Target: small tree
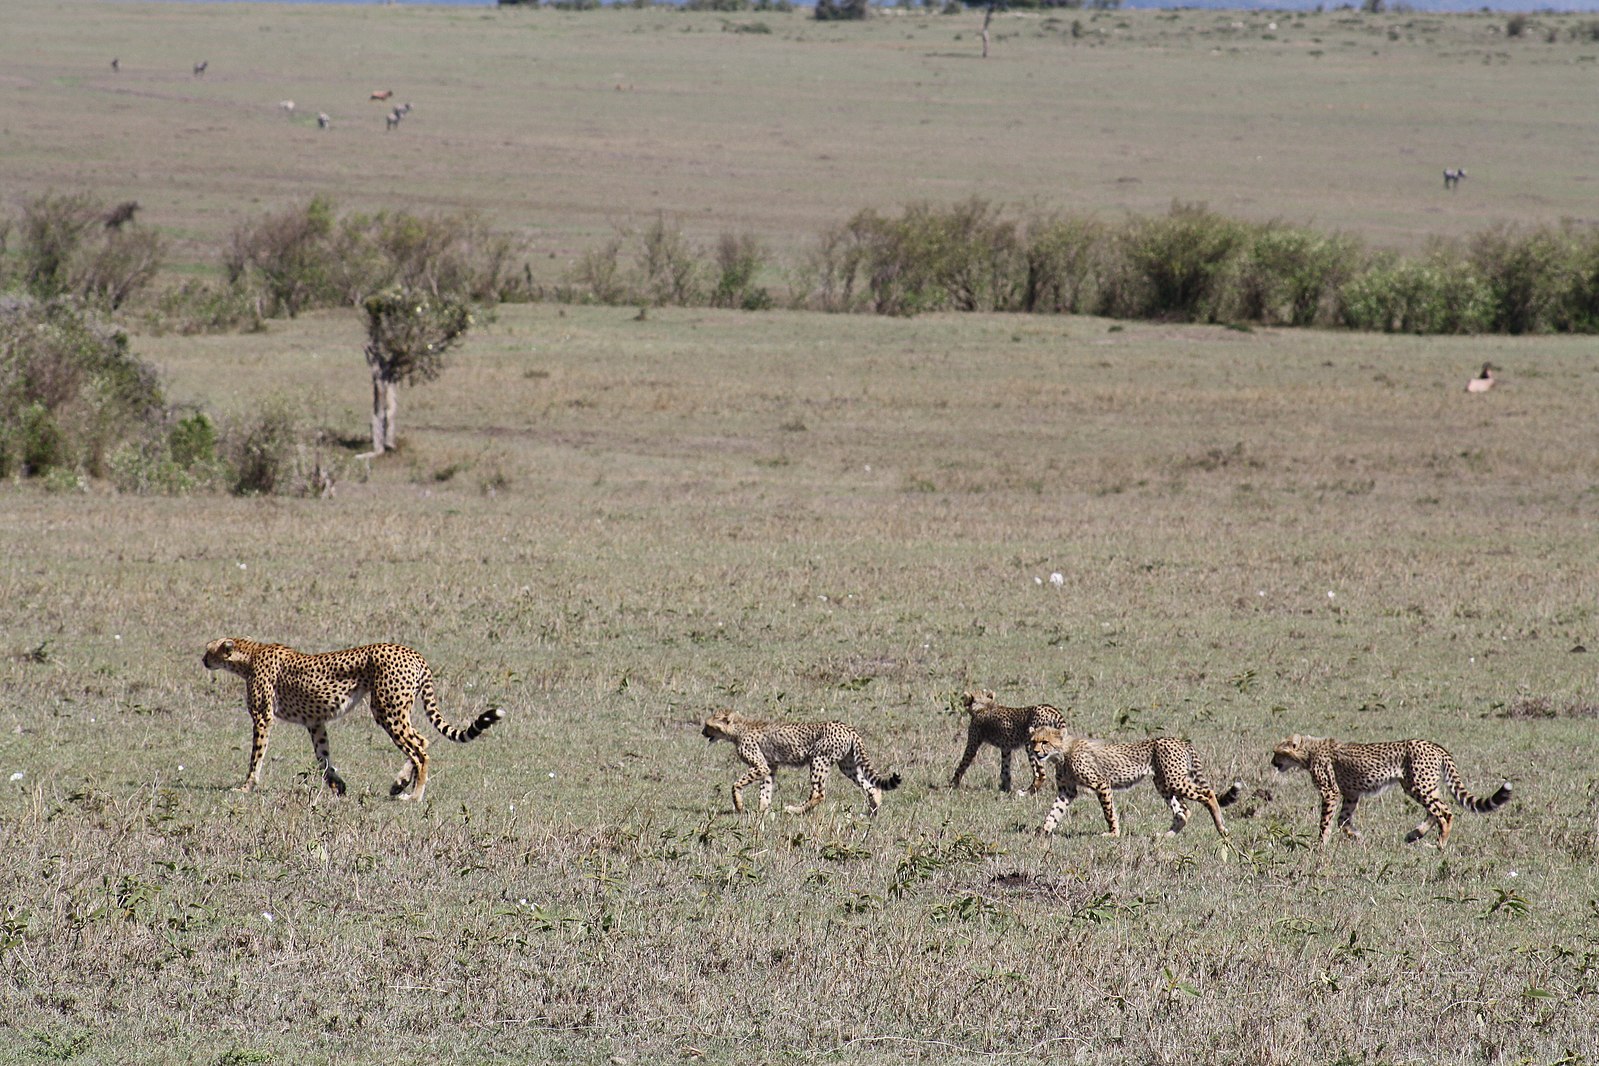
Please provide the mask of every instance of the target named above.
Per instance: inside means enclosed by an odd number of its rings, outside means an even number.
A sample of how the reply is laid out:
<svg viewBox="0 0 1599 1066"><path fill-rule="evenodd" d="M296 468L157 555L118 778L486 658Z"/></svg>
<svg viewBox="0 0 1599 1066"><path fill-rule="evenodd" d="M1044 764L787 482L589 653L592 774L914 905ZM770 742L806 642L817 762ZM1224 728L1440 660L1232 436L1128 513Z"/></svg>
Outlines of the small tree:
<svg viewBox="0 0 1599 1066"><path fill-rule="evenodd" d="M444 370L446 352L465 336L473 321L468 305L449 296L431 296L403 286L376 294L363 301L367 316L368 342L364 350L373 381L372 456L396 448L397 388L399 384L432 381Z"/></svg>

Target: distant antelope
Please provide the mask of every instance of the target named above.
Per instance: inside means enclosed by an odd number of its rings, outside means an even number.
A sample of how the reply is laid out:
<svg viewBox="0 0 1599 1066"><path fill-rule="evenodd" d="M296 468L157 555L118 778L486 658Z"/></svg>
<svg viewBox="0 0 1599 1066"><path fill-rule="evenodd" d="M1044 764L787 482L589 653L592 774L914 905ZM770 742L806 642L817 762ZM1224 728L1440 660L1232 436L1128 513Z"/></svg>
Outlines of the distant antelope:
<svg viewBox="0 0 1599 1066"><path fill-rule="evenodd" d="M1443 171L1444 187L1452 190L1456 188L1461 180L1467 177L1466 169L1462 168L1455 169L1450 168Z"/></svg>
<svg viewBox="0 0 1599 1066"><path fill-rule="evenodd" d="M319 112L317 119L319 129L325 129L329 128L331 121L330 116L324 112Z"/></svg>
<svg viewBox="0 0 1599 1066"><path fill-rule="evenodd" d="M1469 393L1484 393L1492 389L1496 382L1491 364L1485 363L1480 374L1469 380L1466 390Z"/></svg>
<svg viewBox="0 0 1599 1066"><path fill-rule="evenodd" d="M278 107L289 117L292 118L296 107L294 100L280 100Z"/></svg>
<svg viewBox="0 0 1599 1066"><path fill-rule="evenodd" d="M388 89L372 91L368 100L377 101L385 101L389 99L393 96L393 91Z"/></svg>
<svg viewBox="0 0 1599 1066"><path fill-rule="evenodd" d="M114 73L120 71L120 59L114 57L110 65Z"/></svg>
<svg viewBox="0 0 1599 1066"><path fill-rule="evenodd" d="M198 77L203 76L208 68L208 60L204 60L194 64L193 69L193 76Z"/></svg>

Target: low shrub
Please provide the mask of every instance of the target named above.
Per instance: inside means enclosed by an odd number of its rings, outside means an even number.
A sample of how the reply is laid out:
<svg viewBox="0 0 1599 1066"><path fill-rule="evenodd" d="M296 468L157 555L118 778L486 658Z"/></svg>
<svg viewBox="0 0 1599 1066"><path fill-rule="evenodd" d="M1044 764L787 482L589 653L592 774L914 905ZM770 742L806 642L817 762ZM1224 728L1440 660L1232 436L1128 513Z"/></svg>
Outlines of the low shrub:
<svg viewBox="0 0 1599 1066"><path fill-rule="evenodd" d="M299 448L304 431L302 414L294 407L279 397L266 402L231 426L223 444L231 472L231 492L240 495L269 495L288 490L303 476L297 463Z"/></svg>
<svg viewBox="0 0 1599 1066"><path fill-rule="evenodd" d="M95 477L104 476L110 454L126 440L140 437L163 418L163 397L154 370L130 353L126 334L110 326L72 298L40 301L25 297L0 298L0 476L39 476L53 469L81 470Z"/></svg>
<svg viewBox="0 0 1599 1066"><path fill-rule="evenodd" d="M756 279L766 264L766 254L759 241L751 234L724 234L719 237L716 253L717 282L711 296L712 306L753 310L768 309L772 304L770 293L765 289L756 285Z"/></svg>
<svg viewBox="0 0 1599 1066"><path fill-rule="evenodd" d="M1432 334L1474 333L1484 331L1492 315L1490 292L1467 260L1453 247L1439 246L1422 260L1403 259L1391 254L1377 257L1340 289L1340 322L1350 327L1369 331Z"/></svg>
<svg viewBox="0 0 1599 1066"><path fill-rule="evenodd" d="M15 279L22 289L41 301L71 294L98 308L116 310L151 283L161 267L165 247L157 234L136 224L137 203L131 201L112 207L88 194L45 194L24 201L17 231ZM0 234L0 252L5 250L10 222Z"/></svg>
<svg viewBox="0 0 1599 1066"><path fill-rule="evenodd" d="M1567 242L1554 232L1544 229L1524 232L1502 223L1473 238L1470 244L1469 262L1486 287L1489 303L1487 327L1488 331L1515 334L1541 332L1551 328L1553 314L1565 291L1569 291Z"/></svg>
<svg viewBox="0 0 1599 1066"><path fill-rule="evenodd" d="M1221 302L1221 285L1230 260L1244 242L1248 231L1242 224L1211 212L1204 204L1174 203L1167 215L1133 219L1123 232L1123 265L1130 275L1117 289L1122 303L1109 309L1124 317L1199 321L1216 320Z"/></svg>

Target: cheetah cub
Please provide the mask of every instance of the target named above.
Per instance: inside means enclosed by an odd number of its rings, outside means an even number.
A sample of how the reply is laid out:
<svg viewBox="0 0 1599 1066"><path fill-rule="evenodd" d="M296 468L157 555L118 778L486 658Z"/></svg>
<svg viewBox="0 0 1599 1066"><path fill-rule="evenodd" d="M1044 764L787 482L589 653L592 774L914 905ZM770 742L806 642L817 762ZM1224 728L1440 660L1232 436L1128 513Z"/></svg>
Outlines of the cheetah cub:
<svg viewBox="0 0 1599 1066"><path fill-rule="evenodd" d="M1489 813L1509 802L1512 785L1506 781L1490 798L1478 798L1465 789L1451 754L1440 745L1421 738L1368 744L1339 742L1334 739L1295 734L1274 747L1271 763L1279 773L1298 767L1308 770L1321 795L1320 844L1325 847L1331 835L1334 807L1342 800L1337 820L1339 826L1351 840L1359 837L1351 822L1360 799L1373 797L1398 784L1425 809L1428 815L1405 836L1406 843L1419 841L1434 824L1439 827L1439 847L1447 844L1454 812L1441 800L1440 784L1446 785L1450 793L1466 808L1477 813Z"/></svg>
<svg viewBox="0 0 1599 1066"><path fill-rule="evenodd" d="M501 719L501 710L491 708L462 730L452 726L440 714L431 671L423 655L408 647L386 643L321 653L304 653L280 644L261 643L243 638L222 638L208 644L202 660L207 670L225 670L244 678L253 734L248 773L240 791L250 791L259 785L261 767L274 718L306 726L327 785L341 795L347 786L331 762L326 725L354 708L364 698L369 698L372 715L409 760L391 787L391 796L422 800L428 779L427 740L412 727L410 715L419 698L430 721L448 740L469 742Z"/></svg>
<svg viewBox="0 0 1599 1066"><path fill-rule="evenodd" d="M1064 730L1067 724L1059 708L1047 704L1019 707L1004 706L997 703L995 693L984 688L964 693L962 697L963 710L970 716L966 749L953 774L950 787L959 788L963 776L985 743L998 748L1000 753L999 791L1008 793L1012 788L1011 761L1013 752L1019 748L1025 750L1033 771L1033 778L1025 793L1034 793L1043 785L1044 765L1033 754L1028 742L1033 730L1047 725Z"/></svg>
<svg viewBox="0 0 1599 1066"><path fill-rule="evenodd" d="M730 741L750 769L731 786L735 812L744 812L743 790L758 779L761 783L759 805L762 814L769 810L774 787L774 767L786 765L810 765L812 794L804 804L784 806L786 813L806 813L816 807L824 798L826 778L833 763L856 781L868 798L868 815L875 816L881 804L881 792L896 789L902 781L898 773L881 780L873 767L856 730L837 721L784 724L749 719L725 709L706 719L701 733L712 743L718 740Z"/></svg>
<svg viewBox="0 0 1599 1066"><path fill-rule="evenodd" d="M1153 775L1155 788L1173 811L1173 821L1166 835L1174 836L1186 826L1189 817L1185 799L1205 804L1220 835L1228 836L1219 808L1236 802L1242 787L1236 782L1220 797L1208 783L1192 744L1179 738L1159 737L1133 742L1111 742L1067 735L1060 728L1044 727L1032 731L1029 745L1031 754L1042 762L1057 760L1058 797L1043 825L1043 833L1052 833L1080 788L1090 789L1098 798L1108 826L1107 836L1120 836L1120 825L1112 790L1128 788Z"/></svg>

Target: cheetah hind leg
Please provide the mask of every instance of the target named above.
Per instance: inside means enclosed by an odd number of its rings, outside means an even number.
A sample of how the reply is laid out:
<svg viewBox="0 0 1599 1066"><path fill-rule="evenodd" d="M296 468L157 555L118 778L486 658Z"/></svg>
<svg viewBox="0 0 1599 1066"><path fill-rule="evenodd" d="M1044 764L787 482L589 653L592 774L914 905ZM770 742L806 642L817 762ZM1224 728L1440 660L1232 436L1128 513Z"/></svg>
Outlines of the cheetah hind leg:
<svg viewBox="0 0 1599 1066"><path fill-rule="evenodd" d="M812 762L811 785L811 794L805 803L797 805L785 805L785 812L791 814L804 814L818 806L822 801L825 795L825 783L829 768L829 764L818 759Z"/></svg>
<svg viewBox="0 0 1599 1066"><path fill-rule="evenodd" d="M1180 833L1186 826L1189 820L1189 812L1183 800L1174 793L1165 798L1174 815L1172 824L1165 835L1169 837L1173 837Z"/></svg>
<svg viewBox="0 0 1599 1066"><path fill-rule="evenodd" d="M1415 843L1421 840L1434 825L1438 826L1440 834L1438 844L1440 848L1446 845L1452 821L1452 812L1439 800L1416 797L1427 812L1427 816L1404 837L1405 843Z"/></svg>
<svg viewBox="0 0 1599 1066"><path fill-rule="evenodd" d="M324 782L335 794L342 796L347 792L347 784L331 762L330 750L325 723L321 723L308 727L310 732L316 757L322 769Z"/></svg>

